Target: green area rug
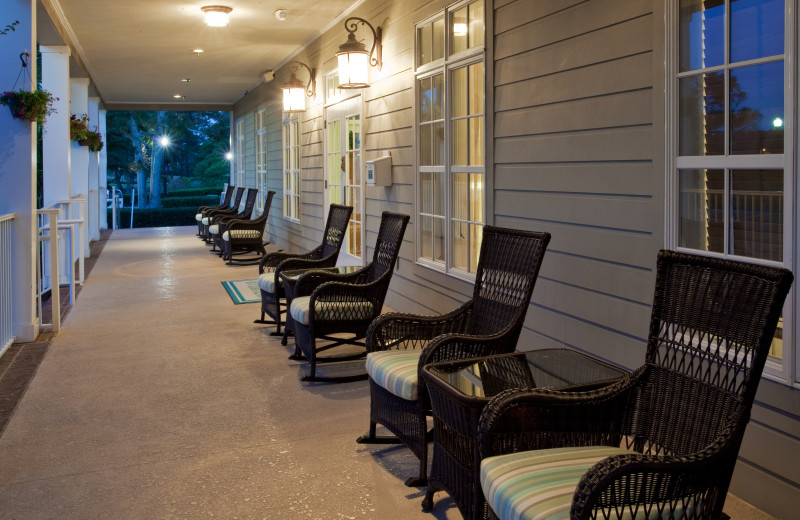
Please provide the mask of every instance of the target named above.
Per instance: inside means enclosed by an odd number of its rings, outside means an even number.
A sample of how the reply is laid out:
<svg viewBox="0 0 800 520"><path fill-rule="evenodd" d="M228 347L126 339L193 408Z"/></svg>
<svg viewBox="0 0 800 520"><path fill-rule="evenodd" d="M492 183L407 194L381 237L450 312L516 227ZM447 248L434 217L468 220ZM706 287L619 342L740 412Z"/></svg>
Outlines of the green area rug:
<svg viewBox="0 0 800 520"><path fill-rule="evenodd" d="M246 280L225 281L221 282L234 304L239 304L256 303L262 301L257 279L244 279Z"/></svg>

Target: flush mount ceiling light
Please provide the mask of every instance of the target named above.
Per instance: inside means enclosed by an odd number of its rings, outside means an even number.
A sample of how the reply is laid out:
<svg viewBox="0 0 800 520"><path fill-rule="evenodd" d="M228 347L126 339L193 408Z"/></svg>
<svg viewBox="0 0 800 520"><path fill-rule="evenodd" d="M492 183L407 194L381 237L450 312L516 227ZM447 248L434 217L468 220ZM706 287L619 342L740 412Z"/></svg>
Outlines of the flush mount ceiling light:
<svg viewBox="0 0 800 520"><path fill-rule="evenodd" d="M182 78L180 81L184 83L188 83L192 80L189 78Z"/></svg>
<svg viewBox="0 0 800 520"><path fill-rule="evenodd" d="M316 85L315 80L315 69L310 68L302 62L292 61L289 65L291 72L290 80L282 87L283 95L284 112L290 113L301 112L305 112L305 96L314 97L316 93L315 90ZM301 67L306 69L310 75L308 84L305 84L296 77L295 72Z"/></svg>
<svg viewBox="0 0 800 520"><path fill-rule="evenodd" d="M274 15L278 21L285 21L287 17L288 13L287 10L283 9L279 9L274 12Z"/></svg>
<svg viewBox="0 0 800 520"><path fill-rule="evenodd" d="M346 89L364 88L369 86L368 75L369 64L381 70L382 64L382 47L381 43L382 33L381 27L375 28L364 19L352 16L345 21L345 28L349 34L346 42L340 46L337 55L338 61L339 88ZM359 24L363 24L371 30L373 35L373 44L371 50L367 53L365 44L356 40L355 32Z"/></svg>
<svg viewBox="0 0 800 520"><path fill-rule="evenodd" d="M212 5L210 6L204 6L200 8L205 14L205 23L211 27L223 27L228 25L228 15L233 9L226 6Z"/></svg>

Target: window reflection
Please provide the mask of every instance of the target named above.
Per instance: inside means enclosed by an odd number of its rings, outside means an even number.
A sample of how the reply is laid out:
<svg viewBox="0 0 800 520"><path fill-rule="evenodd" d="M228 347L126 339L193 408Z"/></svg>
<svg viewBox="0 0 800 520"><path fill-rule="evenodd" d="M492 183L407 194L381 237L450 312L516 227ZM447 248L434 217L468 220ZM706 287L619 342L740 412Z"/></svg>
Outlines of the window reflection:
<svg viewBox="0 0 800 520"><path fill-rule="evenodd" d="M783 95L783 61L731 69L729 94L730 106L731 154L782 154L784 150L783 137L784 102ZM780 120L780 125L776 124L776 120Z"/></svg>

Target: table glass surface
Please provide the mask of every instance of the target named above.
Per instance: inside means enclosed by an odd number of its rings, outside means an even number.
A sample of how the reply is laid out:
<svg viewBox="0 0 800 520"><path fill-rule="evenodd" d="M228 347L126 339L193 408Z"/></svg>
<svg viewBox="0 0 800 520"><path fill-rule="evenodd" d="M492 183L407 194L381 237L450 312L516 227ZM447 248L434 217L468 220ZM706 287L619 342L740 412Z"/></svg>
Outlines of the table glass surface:
<svg viewBox="0 0 800 520"><path fill-rule="evenodd" d="M521 387L534 388L555 388L562 389L595 387L607 384L624 376L627 372L602 361L569 349L545 349L539 350L492 356L463 361L434 363L426 366L424 370L465 396L474 397L491 397L504 390Z"/></svg>

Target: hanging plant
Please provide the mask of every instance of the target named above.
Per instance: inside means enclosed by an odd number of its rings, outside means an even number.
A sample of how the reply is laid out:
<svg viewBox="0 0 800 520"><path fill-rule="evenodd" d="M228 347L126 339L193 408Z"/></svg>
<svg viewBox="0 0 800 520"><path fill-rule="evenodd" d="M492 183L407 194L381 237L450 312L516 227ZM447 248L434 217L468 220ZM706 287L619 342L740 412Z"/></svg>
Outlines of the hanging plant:
<svg viewBox="0 0 800 520"><path fill-rule="evenodd" d="M88 116L85 114L79 118L76 114L72 114L70 118L70 139L74 141L78 141L81 146L88 146L89 144L87 140L89 136L88 120Z"/></svg>
<svg viewBox="0 0 800 520"><path fill-rule="evenodd" d="M96 131L89 130L87 140L87 145L91 151L95 152L99 152L103 147L102 135ZM83 145L83 142L80 143Z"/></svg>
<svg viewBox="0 0 800 520"><path fill-rule="evenodd" d="M4 91L0 97L0 104L8 106L14 118L34 121L40 124L44 124L48 116L56 112L53 103L60 98L54 98L48 91L41 89L30 91L20 89L13 91Z"/></svg>

